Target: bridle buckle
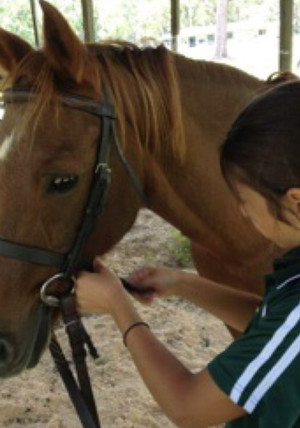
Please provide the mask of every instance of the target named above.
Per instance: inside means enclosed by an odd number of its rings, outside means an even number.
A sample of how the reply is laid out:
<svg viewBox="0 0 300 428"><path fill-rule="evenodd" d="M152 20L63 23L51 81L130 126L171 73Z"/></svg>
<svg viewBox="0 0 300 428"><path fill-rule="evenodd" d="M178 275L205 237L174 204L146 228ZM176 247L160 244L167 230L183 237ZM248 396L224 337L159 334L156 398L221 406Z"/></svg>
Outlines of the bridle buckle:
<svg viewBox="0 0 300 428"><path fill-rule="evenodd" d="M110 175L111 173L111 169L108 165L107 163L100 162L96 165L94 173L97 175L101 169L102 170L107 174Z"/></svg>
<svg viewBox="0 0 300 428"><path fill-rule="evenodd" d="M61 279L66 279L64 273L57 273L45 281L42 285L40 291L40 297L43 303L51 307L59 307L60 305L60 298L49 293L49 287L55 282ZM68 292L70 294L74 293L75 289L75 284L76 280L74 276L67 280L72 283L72 286Z"/></svg>

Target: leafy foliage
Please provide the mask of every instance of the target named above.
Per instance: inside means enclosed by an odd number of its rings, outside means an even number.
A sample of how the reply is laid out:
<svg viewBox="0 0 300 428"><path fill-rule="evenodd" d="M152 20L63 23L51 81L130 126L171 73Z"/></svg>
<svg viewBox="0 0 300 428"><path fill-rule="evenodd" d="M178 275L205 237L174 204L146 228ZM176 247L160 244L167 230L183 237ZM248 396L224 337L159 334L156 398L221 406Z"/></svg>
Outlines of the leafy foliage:
<svg viewBox="0 0 300 428"><path fill-rule="evenodd" d="M168 245L170 253L175 262L177 266L184 267L191 267L192 263L190 247L190 243L189 239L185 236L178 230L174 229L171 233L170 241Z"/></svg>
<svg viewBox="0 0 300 428"><path fill-rule="evenodd" d="M32 29L32 21L31 14L30 5L29 1L25 0L15 0L12 2L8 0L2 0L0 4L0 25L4 28L17 34L33 44L34 42L34 35Z"/></svg>

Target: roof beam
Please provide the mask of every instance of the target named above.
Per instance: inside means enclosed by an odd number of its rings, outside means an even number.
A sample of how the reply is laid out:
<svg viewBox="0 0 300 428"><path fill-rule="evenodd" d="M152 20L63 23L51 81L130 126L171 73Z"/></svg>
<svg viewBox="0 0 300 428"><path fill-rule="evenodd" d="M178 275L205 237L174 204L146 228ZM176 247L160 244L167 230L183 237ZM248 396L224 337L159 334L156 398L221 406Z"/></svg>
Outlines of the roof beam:
<svg viewBox="0 0 300 428"><path fill-rule="evenodd" d="M94 18L93 5L93 1L91 0L81 0L82 10L83 21L84 35L85 42L95 42Z"/></svg>
<svg viewBox="0 0 300 428"><path fill-rule="evenodd" d="M30 0L30 5L32 17L33 27L35 41L36 47L39 47L40 44L39 35L37 21L36 7L35 0Z"/></svg>
<svg viewBox="0 0 300 428"><path fill-rule="evenodd" d="M279 63L279 67L280 71L291 71L292 63L292 49L293 27L293 0L280 0L280 46Z"/></svg>
<svg viewBox="0 0 300 428"><path fill-rule="evenodd" d="M172 50L176 52L178 51L178 37L180 30L180 0L171 0L171 37L172 35L171 44Z"/></svg>

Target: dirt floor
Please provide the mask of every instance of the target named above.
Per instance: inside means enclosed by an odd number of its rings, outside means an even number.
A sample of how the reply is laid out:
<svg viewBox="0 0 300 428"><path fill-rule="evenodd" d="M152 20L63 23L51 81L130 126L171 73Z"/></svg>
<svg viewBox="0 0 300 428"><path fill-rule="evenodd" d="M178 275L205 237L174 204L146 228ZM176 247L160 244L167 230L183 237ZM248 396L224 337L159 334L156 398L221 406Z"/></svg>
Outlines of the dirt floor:
<svg viewBox="0 0 300 428"><path fill-rule="evenodd" d="M89 361L90 372L103 428L171 428L175 426L164 416L147 391L139 377L123 344L119 333L107 315L90 317L84 320L85 324L101 354L100 363L97 367L93 361ZM12 379L1 381L0 396L0 427L18 428L22 427L33 428L81 428L79 422L47 351L36 368ZM137 304L138 308L157 336L193 371L198 371L230 342L230 336L223 325L200 309L187 302L172 298L158 301L147 307ZM144 264L175 266L176 262L170 251L172 236L172 227L150 212L145 210L140 213L136 223L132 230L123 240L106 258L106 263L121 275L127 275L134 269ZM62 327L57 333L63 344L67 342Z"/></svg>

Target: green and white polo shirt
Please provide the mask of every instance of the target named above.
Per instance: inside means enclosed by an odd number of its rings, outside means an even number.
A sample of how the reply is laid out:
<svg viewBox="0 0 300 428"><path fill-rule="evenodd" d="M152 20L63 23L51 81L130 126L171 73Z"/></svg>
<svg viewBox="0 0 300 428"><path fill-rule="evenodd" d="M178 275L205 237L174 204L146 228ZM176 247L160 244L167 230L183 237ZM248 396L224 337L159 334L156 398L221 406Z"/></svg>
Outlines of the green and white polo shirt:
<svg viewBox="0 0 300 428"><path fill-rule="evenodd" d="M225 428L300 428L300 247L290 251L274 262L274 273L266 276L266 294L255 316L250 323L244 334L213 360L207 368L216 383L231 399L235 403L247 410L247 415L227 423Z"/></svg>

